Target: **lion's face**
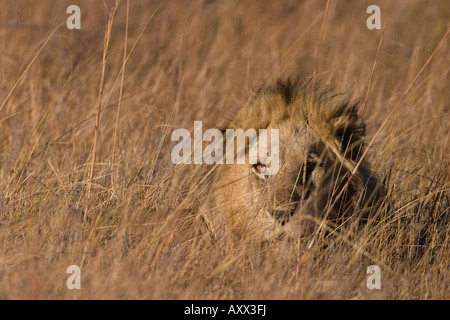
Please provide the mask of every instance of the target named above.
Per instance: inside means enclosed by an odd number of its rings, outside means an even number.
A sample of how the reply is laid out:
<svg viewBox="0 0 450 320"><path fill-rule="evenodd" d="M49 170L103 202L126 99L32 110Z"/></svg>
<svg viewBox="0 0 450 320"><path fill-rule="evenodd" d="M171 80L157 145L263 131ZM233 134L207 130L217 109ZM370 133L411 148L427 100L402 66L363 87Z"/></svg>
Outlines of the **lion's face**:
<svg viewBox="0 0 450 320"><path fill-rule="evenodd" d="M271 163L265 165L259 162L255 164L227 165L220 169L220 184L219 188L224 190L218 193L224 197L218 201L225 206L227 210L233 213L229 217L234 227L244 232L259 230L267 234L280 231L284 228L294 216L298 217L302 215L320 216L326 209L328 203L333 200L332 193L332 187L338 187L341 183L333 185L332 181L337 181L337 172L332 171L340 169L327 155L320 140L308 126L294 126L291 122L287 121L275 126L266 129L279 129L279 167L277 173L272 175L263 174L270 170Z"/></svg>
<svg viewBox="0 0 450 320"><path fill-rule="evenodd" d="M272 223L284 225L308 202L323 182L325 161L321 157L320 143L318 138L309 130L306 125L302 127L294 127L289 122L285 122L278 127L280 135L279 152L279 169L277 173L273 175L262 175L263 170L270 170L270 164L266 165L259 163L247 166L248 183L252 194L250 197L260 206L255 208L260 214L264 214L272 219ZM244 188L246 183L244 178L242 181Z"/></svg>

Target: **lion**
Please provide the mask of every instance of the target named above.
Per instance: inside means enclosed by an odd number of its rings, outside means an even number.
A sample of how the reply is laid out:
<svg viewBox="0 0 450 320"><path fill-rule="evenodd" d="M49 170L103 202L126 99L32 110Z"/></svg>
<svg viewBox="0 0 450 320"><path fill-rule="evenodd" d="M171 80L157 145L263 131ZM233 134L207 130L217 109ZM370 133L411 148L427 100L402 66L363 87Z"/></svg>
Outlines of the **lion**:
<svg viewBox="0 0 450 320"><path fill-rule="evenodd" d="M279 167L275 174L265 174L270 169L271 163L266 164L262 162L239 164L222 164L216 165L212 182L202 216L211 236L216 240L225 234L240 237L245 235L260 236L266 240L288 236L295 238L305 220L325 220L337 223L350 220L362 224L370 218L382 201L384 193L384 186L371 170L367 161L361 158L365 147L364 141L366 128L364 121L358 114L358 102L352 102L342 94L338 94L332 89L310 79L300 78L279 80L273 85L258 90L252 99L238 111L226 129L253 129L257 132L261 129L278 129L278 147ZM247 139L245 149L249 150L250 139ZM234 153L236 158L239 151L235 148Z"/></svg>

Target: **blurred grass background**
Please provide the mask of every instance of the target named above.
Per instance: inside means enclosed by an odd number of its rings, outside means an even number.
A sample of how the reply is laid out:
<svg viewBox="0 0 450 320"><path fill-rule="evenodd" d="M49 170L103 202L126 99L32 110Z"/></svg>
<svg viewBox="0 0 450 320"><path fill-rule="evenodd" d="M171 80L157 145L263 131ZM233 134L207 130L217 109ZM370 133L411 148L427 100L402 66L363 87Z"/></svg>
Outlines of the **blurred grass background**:
<svg viewBox="0 0 450 320"><path fill-rule="evenodd" d="M238 242L232 249L207 241L193 224L208 185L196 185L204 167L177 168L170 162L170 135L174 127L192 129L194 120L202 120L204 129L218 126L230 116L230 111L244 104L259 86L300 73L312 75L327 1L234 1L130 1L127 28L127 1L121 0L114 18L105 66L101 119L87 225L83 225L99 89L106 21L115 1L0 0L0 298L57 299L123 298L162 299L267 299L352 298L435 299L450 298L449 207L450 57L449 46L446 42L415 83L410 93L383 130L368 154L375 170L387 179L392 219L359 235L344 235L346 242L326 248L319 243L302 252L273 245L262 249ZM376 56L377 61L364 113L370 139L447 32L450 19L450 4L447 0L371 1L331 0L317 61L319 77L364 102ZM378 57L376 53L383 31L366 29L367 7L373 3L381 7L382 26L387 23ZM372 263L382 266L382 289L371 291L366 288L366 267ZM65 268L73 264L81 266L82 290L67 290ZM81 30L66 29L67 7L73 3L81 7ZM124 43L130 56L123 65Z"/></svg>

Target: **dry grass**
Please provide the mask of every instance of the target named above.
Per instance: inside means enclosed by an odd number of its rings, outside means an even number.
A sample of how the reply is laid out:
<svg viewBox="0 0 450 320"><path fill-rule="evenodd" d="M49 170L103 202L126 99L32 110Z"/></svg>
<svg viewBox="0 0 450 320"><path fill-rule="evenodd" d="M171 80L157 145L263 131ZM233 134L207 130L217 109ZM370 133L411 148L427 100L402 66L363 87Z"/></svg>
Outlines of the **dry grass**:
<svg viewBox="0 0 450 320"><path fill-rule="evenodd" d="M0 164L0 299L26 298L35 299L57 298L234 299L383 298L406 299L450 299L450 212L450 144L449 42L445 43L413 84L403 102L382 129L367 154L375 170L385 177L389 191L387 204L380 211L385 220L358 233L347 231L330 238L305 239L301 244L272 244L260 249L247 239L229 246L211 242L199 232L195 219L209 184L198 184L206 169L201 166L175 167L170 160L170 133L174 127L192 128L194 120L202 120L205 127L216 127L229 116L229 109L243 104L257 87L279 77L316 72L326 81L364 101L370 84L364 115L368 123L368 138L373 136L449 29L450 8L449 1L331 1L316 61L315 58L327 1L165 1L161 3L131 0L127 19L127 1L122 0L114 17L102 76L102 60L107 19L115 1L75 1L82 10L82 31L65 29L67 1L0 1ZM378 55L381 32L366 29L366 7L378 3L386 26ZM366 267L371 264L381 265L383 289L371 291L366 288ZM66 267L73 264L82 268L82 290L66 289ZM97 107L101 106L94 167L91 163ZM94 168L89 197L90 169ZM83 213L87 207L87 222L83 224Z"/></svg>

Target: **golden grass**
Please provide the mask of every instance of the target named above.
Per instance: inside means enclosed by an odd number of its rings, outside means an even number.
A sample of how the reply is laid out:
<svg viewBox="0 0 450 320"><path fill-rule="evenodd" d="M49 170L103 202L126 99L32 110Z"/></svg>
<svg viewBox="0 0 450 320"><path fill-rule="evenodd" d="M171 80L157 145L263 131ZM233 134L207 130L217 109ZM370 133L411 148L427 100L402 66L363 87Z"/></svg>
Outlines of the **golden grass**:
<svg viewBox="0 0 450 320"><path fill-rule="evenodd" d="M67 1L0 1L0 190L0 299L140 298L145 299L302 299L318 298L373 299L450 299L450 188L449 143L450 121L450 54L448 40L425 65L448 31L450 11L449 1L330 1L326 18L327 1L129 1L120 1L109 32L106 25L115 1L76 1L82 12L82 30L67 30L65 25ZM339 228L332 237L301 238L297 244L279 242L261 248L248 239L229 245L214 243L201 234L195 219L209 185L202 179L209 168L202 166L176 167L170 160L170 132L177 127L192 129L194 120L203 120L204 128L217 126L230 116L229 110L243 104L260 85L298 73L313 74L364 101L364 115L368 124L368 141L377 134L367 153L375 171L385 178L389 197L380 212L381 223L369 225L360 232ZM367 30L365 9L373 3L381 7L384 30ZM366 268L375 263L382 269L382 290L366 289ZM73 264L81 266L82 290L66 289L66 268ZM98 114L98 137L93 138Z"/></svg>

